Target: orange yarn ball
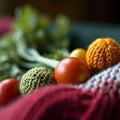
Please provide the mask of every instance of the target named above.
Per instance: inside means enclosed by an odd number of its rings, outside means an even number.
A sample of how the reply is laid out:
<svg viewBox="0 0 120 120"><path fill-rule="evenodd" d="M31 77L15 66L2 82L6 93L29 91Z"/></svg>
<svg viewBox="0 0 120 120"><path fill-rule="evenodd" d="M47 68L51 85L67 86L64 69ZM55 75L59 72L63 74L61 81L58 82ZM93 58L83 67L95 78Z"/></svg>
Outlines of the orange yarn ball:
<svg viewBox="0 0 120 120"><path fill-rule="evenodd" d="M98 72L117 63L120 62L120 47L119 45L114 39L110 38L99 38L97 39L89 45L89 46L86 53L86 60L88 65L92 72Z"/></svg>

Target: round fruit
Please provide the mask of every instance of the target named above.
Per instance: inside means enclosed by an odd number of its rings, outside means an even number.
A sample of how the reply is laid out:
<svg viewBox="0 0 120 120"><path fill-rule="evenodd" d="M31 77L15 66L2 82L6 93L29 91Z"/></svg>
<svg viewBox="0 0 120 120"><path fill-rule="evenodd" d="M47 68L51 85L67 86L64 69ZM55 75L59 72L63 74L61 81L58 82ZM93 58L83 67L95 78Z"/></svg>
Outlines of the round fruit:
<svg viewBox="0 0 120 120"><path fill-rule="evenodd" d="M56 67L54 71L54 75L55 79L57 82L58 83L71 84L75 84L82 83L86 81L87 81L90 76L90 72L88 66L81 61L80 59L73 57L68 57L64 59L59 62Z"/></svg>
<svg viewBox="0 0 120 120"><path fill-rule="evenodd" d="M0 107L5 105L12 101L20 95L19 92L19 81L14 78L10 78L6 79L0 82Z"/></svg>
<svg viewBox="0 0 120 120"><path fill-rule="evenodd" d="M69 56L71 57L75 57L80 59L81 60L86 63L86 50L85 50L82 48L77 48L75 49L71 52Z"/></svg>

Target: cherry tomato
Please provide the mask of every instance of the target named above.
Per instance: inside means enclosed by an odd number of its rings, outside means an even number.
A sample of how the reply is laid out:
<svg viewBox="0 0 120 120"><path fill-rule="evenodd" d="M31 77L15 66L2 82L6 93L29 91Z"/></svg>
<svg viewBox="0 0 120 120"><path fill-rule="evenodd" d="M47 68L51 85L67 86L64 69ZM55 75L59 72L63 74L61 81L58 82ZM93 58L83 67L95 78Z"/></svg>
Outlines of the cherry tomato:
<svg viewBox="0 0 120 120"><path fill-rule="evenodd" d="M55 79L57 82L57 83L72 84L82 83L86 81L90 76L90 71L87 65L79 59L74 57L68 57L64 59L59 62L56 67L54 71L54 75Z"/></svg>
<svg viewBox="0 0 120 120"><path fill-rule="evenodd" d="M75 49L70 53L69 57L74 57L78 58L84 62L87 63L86 60L86 50L85 50L82 48L77 48Z"/></svg>
<svg viewBox="0 0 120 120"><path fill-rule="evenodd" d="M7 79L6 79L0 82L0 107L5 105L12 101L20 95L19 90L19 81L17 79L13 78L9 78Z"/></svg>

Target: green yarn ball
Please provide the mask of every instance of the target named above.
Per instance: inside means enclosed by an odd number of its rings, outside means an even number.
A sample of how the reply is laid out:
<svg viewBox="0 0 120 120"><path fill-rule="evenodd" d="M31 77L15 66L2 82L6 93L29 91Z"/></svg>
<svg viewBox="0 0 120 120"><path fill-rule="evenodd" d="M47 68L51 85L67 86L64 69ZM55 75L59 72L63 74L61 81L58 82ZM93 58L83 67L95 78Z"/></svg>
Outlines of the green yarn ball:
<svg viewBox="0 0 120 120"><path fill-rule="evenodd" d="M55 83L53 71L51 69L44 67L37 67L33 68L27 71L22 77L20 81L20 83L19 87L21 95L26 95L30 93L35 90L35 89L40 87L41 86L52 84L53 84Z"/></svg>

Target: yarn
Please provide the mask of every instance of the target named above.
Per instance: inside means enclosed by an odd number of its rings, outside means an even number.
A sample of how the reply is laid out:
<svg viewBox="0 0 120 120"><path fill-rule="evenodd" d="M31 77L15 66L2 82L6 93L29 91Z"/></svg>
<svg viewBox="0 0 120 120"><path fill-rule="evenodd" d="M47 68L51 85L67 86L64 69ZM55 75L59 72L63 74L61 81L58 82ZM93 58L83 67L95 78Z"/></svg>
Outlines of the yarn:
<svg viewBox="0 0 120 120"><path fill-rule="evenodd" d="M53 86L48 86L37 89L36 91L31 94L21 98L17 101L10 105L2 109L0 109L0 120L114 120L118 120L120 117L120 102L116 101L115 97L106 95L102 92L90 91L83 89L78 89L71 86L63 85L55 85Z"/></svg>
<svg viewBox="0 0 120 120"><path fill-rule="evenodd" d="M98 91L102 91L100 90L104 91L105 94L106 92L109 93L110 91L114 91L116 95L116 91L117 92L117 96L119 96L120 98L120 63L119 63L115 65L106 69L103 71L95 75L91 78L85 83L81 84L80 84L76 87L79 88L83 89L83 88L88 90L92 90L97 89Z"/></svg>
<svg viewBox="0 0 120 120"><path fill-rule="evenodd" d="M15 102L4 108L0 110L0 119L9 120L24 120L22 119L29 120L119 120L120 116L120 62L112 67L110 67L89 79L86 83L78 85L79 86L67 85L54 85L42 87L36 90L31 94L24 97L20 98Z"/></svg>
<svg viewBox="0 0 120 120"><path fill-rule="evenodd" d="M114 39L110 38L99 38L97 39L90 44L87 50L86 56L86 60L88 64L88 65L92 72L98 72L103 70L109 67L114 65L119 62L120 62L120 47Z"/></svg>

